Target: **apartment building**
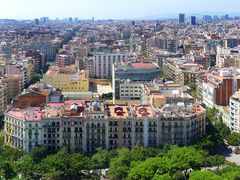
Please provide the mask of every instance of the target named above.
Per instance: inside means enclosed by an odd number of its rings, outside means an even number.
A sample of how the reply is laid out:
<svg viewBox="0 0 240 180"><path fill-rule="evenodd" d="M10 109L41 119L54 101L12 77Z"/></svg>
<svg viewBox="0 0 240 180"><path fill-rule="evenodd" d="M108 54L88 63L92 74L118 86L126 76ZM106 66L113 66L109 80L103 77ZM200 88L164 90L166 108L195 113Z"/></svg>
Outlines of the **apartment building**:
<svg viewBox="0 0 240 180"><path fill-rule="evenodd" d="M216 50L217 54L216 55L216 64L217 66L222 68L227 67L235 67L240 68L240 48L239 46L232 48L217 46Z"/></svg>
<svg viewBox="0 0 240 180"><path fill-rule="evenodd" d="M6 94L7 102L11 102L14 98L15 97L20 93L21 93L22 87L21 80L21 76L17 75L3 75L5 76L1 77L0 82L5 84L6 86Z"/></svg>
<svg viewBox="0 0 240 180"><path fill-rule="evenodd" d="M240 68L240 54L236 54L238 55L233 55L229 56L224 59L224 67L233 67Z"/></svg>
<svg viewBox="0 0 240 180"><path fill-rule="evenodd" d="M239 90L237 91L231 96L229 106L230 113L230 117L228 125L231 130L231 131L240 132L240 92Z"/></svg>
<svg viewBox="0 0 240 180"><path fill-rule="evenodd" d="M163 64L163 70L165 75L173 80L173 81L182 85L195 84L196 78L203 70L203 66L198 64L185 62L184 61L180 62L174 59L170 61L165 61Z"/></svg>
<svg viewBox="0 0 240 180"><path fill-rule="evenodd" d="M88 72L89 73L89 77L93 78L94 76L94 71L95 73L94 66L94 58L92 57L87 57L89 58L83 60L86 60L84 62L84 66Z"/></svg>
<svg viewBox="0 0 240 180"><path fill-rule="evenodd" d="M111 77L112 77L112 65L115 63L122 63L129 55L125 53L95 53L94 56L94 70L95 70L94 74L95 78L102 79L107 79Z"/></svg>
<svg viewBox="0 0 240 180"><path fill-rule="evenodd" d="M146 42L147 51L148 55L152 47L156 47L163 50L167 50L167 51L176 53L178 49L178 40L175 35L168 34L164 32L159 32L161 33L157 33L152 37L148 38Z"/></svg>
<svg viewBox="0 0 240 180"><path fill-rule="evenodd" d="M56 56L56 62L59 67L62 67L69 66L75 63L73 56L72 56L67 53L62 52Z"/></svg>
<svg viewBox="0 0 240 180"><path fill-rule="evenodd" d="M180 85L170 81L165 82L156 80L153 80L155 81L149 83L145 83L144 86L143 91L141 91L141 103L146 105L147 104L153 105L155 107L160 107L158 106L166 103L166 101L164 99L166 95L166 97L171 95L175 97L176 100L178 95L179 96L180 96L186 93L188 93L190 92L189 87Z"/></svg>
<svg viewBox="0 0 240 180"><path fill-rule="evenodd" d="M122 100L140 100L141 104L149 105L150 104L154 106L155 107L160 107L156 104L164 104L167 102L162 100L161 98L168 94L169 95L174 95L177 100L177 95L181 94L180 95L191 92L191 89L187 86L182 86L179 84L177 84L172 81L165 81L157 78L151 81L134 81L128 80L130 79L120 81L119 94L119 99ZM158 94L160 98L161 97L160 99L156 98L157 96Z"/></svg>
<svg viewBox="0 0 240 180"><path fill-rule="evenodd" d="M216 55L214 54L209 54L211 55L205 54L201 54L203 55L194 55L193 60L194 58L194 62L198 64L203 66L205 70L206 69L210 68L216 65Z"/></svg>
<svg viewBox="0 0 240 180"><path fill-rule="evenodd" d="M7 89L6 84L0 84L0 115L2 116L4 113L7 107Z"/></svg>
<svg viewBox="0 0 240 180"><path fill-rule="evenodd" d="M207 78L206 82L203 82L203 103L207 106L212 108L215 104L221 106L225 106L229 105L229 101L231 96L239 89L240 89L240 76L238 72L238 70L230 69L219 69L221 70L216 70L212 72L207 74Z"/></svg>
<svg viewBox="0 0 240 180"><path fill-rule="evenodd" d="M163 67L162 65L163 69L164 75L168 77L174 81L178 83L180 83L181 79L181 75L180 71L177 66L178 65L176 65L172 62L171 62L168 60L163 62ZM174 61L176 60L178 59L174 59Z"/></svg>
<svg viewBox="0 0 240 180"><path fill-rule="evenodd" d="M201 73L203 74L199 74L196 78L196 97L201 103L203 100L203 83L206 82L207 82L207 74L205 73Z"/></svg>
<svg viewBox="0 0 240 180"><path fill-rule="evenodd" d="M225 47L233 48L239 45L240 45L240 39L239 35L235 36L233 36L229 35L231 36L225 37L224 42Z"/></svg>
<svg viewBox="0 0 240 180"><path fill-rule="evenodd" d="M31 58L29 60L28 58L20 61L12 61L8 62L5 66L5 70L6 74L12 75L15 74L21 76L21 88L23 89L27 87L30 83L33 76L34 71L34 67L33 62Z"/></svg>
<svg viewBox="0 0 240 180"><path fill-rule="evenodd" d="M34 70L36 71L43 70L46 65L46 62L44 53L43 53L39 51L27 51L25 54L26 57L31 57L33 60Z"/></svg>
<svg viewBox="0 0 240 180"><path fill-rule="evenodd" d="M144 88L143 82L133 81L132 81L128 79L129 80L122 80L124 81L120 82L120 86L119 90L120 94L119 99L140 99L141 95L142 90L143 92L143 86Z"/></svg>
<svg viewBox="0 0 240 180"><path fill-rule="evenodd" d="M43 81L44 83L53 85L53 87L57 88L63 91L64 92L85 92L89 91L89 80L88 73L85 71L78 71L75 65L72 66L63 67L53 66L49 68L49 69L43 77Z"/></svg>
<svg viewBox="0 0 240 180"><path fill-rule="evenodd" d="M148 53L148 57L158 64L161 69L163 65L163 63L164 61L169 58L179 58L183 55L180 53L176 53L170 52L166 50L162 50L156 47L153 47L149 49Z"/></svg>
<svg viewBox="0 0 240 180"><path fill-rule="evenodd" d="M88 56L90 57L79 57L75 59L75 64L77 68L77 69L82 70L87 70L90 78L93 78L94 76L94 57L92 56Z"/></svg>
<svg viewBox="0 0 240 180"><path fill-rule="evenodd" d="M99 147L107 149L114 149L122 147L131 147L139 143L146 147L159 147L165 144L172 144L185 145L193 143L199 140L205 133L205 126L204 109L196 103L181 102L169 104L160 108L154 108L153 106L133 105L110 105L102 102L94 101L78 101L73 100L60 103L47 103L45 108L41 109L37 107L31 107L23 109L14 108L8 109L5 113L5 124L4 131L5 135L4 142L14 148L20 148L27 152L37 145L44 145L51 151L55 151L62 147L66 147L72 152L94 152Z"/></svg>
<svg viewBox="0 0 240 180"><path fill-rule="evenodd" d="M24 44L23 50L26 51L38 51L43 52L46 56L47 60L51 61L55 60L56 56L57 50L58 47L53 43L55 42L37 41L32 41L28 42L25 46Z"/></svg>

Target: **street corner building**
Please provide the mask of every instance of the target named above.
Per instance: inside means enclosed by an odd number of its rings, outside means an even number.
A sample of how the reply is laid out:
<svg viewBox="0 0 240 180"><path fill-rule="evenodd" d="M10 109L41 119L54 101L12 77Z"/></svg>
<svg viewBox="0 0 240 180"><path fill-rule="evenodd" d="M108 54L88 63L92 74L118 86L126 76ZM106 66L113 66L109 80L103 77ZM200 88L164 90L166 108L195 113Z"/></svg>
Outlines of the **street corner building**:
<svg viewBox="0 0 240 180"><path fill-rule="evenodd" d="M69 151L86 153L93 152L100 147L107 149L114 149L122 147L132 147L137 144L141 144L144 147L160 147L165 144L180 145L187 145L198 141L205 133L205 109L200 106L197 102L179 97L177 102L159 105L159 107L151 105L119 105L109 104L98 101L93 101L71 100L60 102L49 102L40 107L10 108L5 112L4 138L4 142L8 145L15 148L19 148L28 153L34 146L41 145L47 147L49 151L55 151L63 147L67 147Z"/></svg>

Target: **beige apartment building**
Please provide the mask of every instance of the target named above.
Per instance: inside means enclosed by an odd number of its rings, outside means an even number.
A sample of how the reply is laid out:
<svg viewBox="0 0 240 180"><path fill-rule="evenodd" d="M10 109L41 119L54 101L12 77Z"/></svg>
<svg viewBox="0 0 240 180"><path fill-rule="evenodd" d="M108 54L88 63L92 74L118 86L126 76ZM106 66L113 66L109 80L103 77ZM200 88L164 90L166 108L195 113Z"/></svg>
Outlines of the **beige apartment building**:
<svg viewBox="0 0 240 180"><path fill-rule="evenodd" d="M15 97L19 94L21 93L21 76L17 75L6 75L0 79L0 82L6 84L6 97L8 102L9 102Z"/></svg>
<svg viewBox="0 0 240 180"><path fill-rule="evenodd" d="M64 92L85 92L89 91L89 80L88 73L85 71L78 71L75 65L71 66L63 67L53 66L46 72L46 73L43 77L43 81L44 83L53 85L54 87L59 89L63 91Z"/></svg>
<svg viewBox="0 0 240 180"><path fill-rule="evenodd" d="M0 115L2 116L7 107L7 91L6 84L0 84Z"/></svg>
<svg viewBox="0 0 240 180"><path fill-rule="evenodd" d="M205 133L205 126L204 109L196 103L180 102L166 105L160 108L155 108L149 105L111 105L97 101L77 101L72 100L61 103L49 103L42 109L34 107L23 109L9 109L5 114L5 124L4 131L5 135L4 142L14 148L20 148L27 152L37 145L45 145L50 151L54 151L62 147L66 147L73 152L81 152L85 153L94 152L99 147L107 149L114 149L122 147L131 147L137 144L141 144L145 147L160 147L166 144L186 145L198 141Z"/></svg>
<svg viewBox="0 0 240 180"><path fill-rule="evenodd" d="M190 63L184 63L178 64L178 63L174 61L170 62L167 61L163 63L163 70L165 75L170 78L175 82L181 84L182 86L187 85L193 83L195 83L197 77L203 70L203 66L198 64Z"/></svg>

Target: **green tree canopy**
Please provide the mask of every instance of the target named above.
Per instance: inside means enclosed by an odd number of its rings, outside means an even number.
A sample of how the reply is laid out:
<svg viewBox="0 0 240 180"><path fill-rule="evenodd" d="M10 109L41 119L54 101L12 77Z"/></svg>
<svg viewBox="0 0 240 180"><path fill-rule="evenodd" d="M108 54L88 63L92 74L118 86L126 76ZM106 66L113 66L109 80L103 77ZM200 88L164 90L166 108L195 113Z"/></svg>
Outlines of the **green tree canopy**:
<svg viewBox="0 0 240 180"><path fill-rule="evenodd" d="M31 82L29 83L34 84L40 81L42 77L42 75L37 73L35 73L32 77Z"/></svg>
<svg viewBox="0 0 240 180"><path fill-rule="evenodd" d="M91 160L91 159L78 153L73 154L69 154L65 148L60 150L57 154L50 155L43 159L39 165L38 168L39 173L42 175L51 174L49 175L56 173L54 172L59 172L58 175L62 177L74 178L79 177L80 179L82 178L86 178L90 176L90 169L94 169L94 165Z"/></svg>
<svg viewBox="0 0 240 180"><path fill-rule="evenodd" d="M16 173L13 168L12 163L11 163L8 161L0 161L0 176L5 179L10 179L16 176Z"/></svg>
<svg viewBox="0 0 240 180"><path fill-rule="evenodd" d="M40 163L42 159L46 157L48 154L46 147L42 146L37 146L33 148L29 154L33 159L34 162L36 163Z"/></svg>
<svg viewBox="0 0 240 180"><path fill-rule="evenodd" d="M215 156L210 156L206 158L207 166L218 166L223 165L225 161L225 157L220 155L213 155Z"/></svg>
<svg viewBox="0 0 240 180"><path fill-rule="evenodd" d="M122 149L117 150L118 154L118 156L112 159L110 163L109 172L110 177L113 179L122 179L126 177L127 177L131 161L131 155L130 150L126 148L122 148Z"/></svg>
<svg viewBox="0 0 240 180"><path fill-rule="evenodd" d="M98 147L97 151L91 158L94 163L96 167L97 168L101 169L108 168L110 163L110 160L115 157L117 156L117 154L116 150L110 150L110 151L105 149L99 148Z"/></svg>
<svg viewBox="0 0 240 180"><path fill-rule="evenodd" d="M148 179L152 179L155 175L155 178L163 175L169 173L176 172L176 168L170 158L166 157L156 157L154 158L149 158L144 161L140 162L139 163L139 164L132 168L131 169L128 176L129 179L134 180L143 179L141 180Z"/></svg>
<svg viewBox="0 0 240 180"><path fill-rule="evenodd" d="M198 169L202 166L204 165L204 158L202 154L197 150L193 147L174 147L168 152L168 156L173 162L178 169L184 172L186 178L187 172L190 168L194 169Z"/></svg>
<svg viewBox="0 0 240 180"><path fill-rule="evenodd" d="M228 143L233 146L239 146L240 144L240 134L238 133L234 132L230 134L227 138Z"/></svg>
<svg viewBox="0 0 240 180"><path fill-rule="evenodd" d="M191 180L222 180L222 177L219 176L214 173L215 172L209 171L194 171L190 173L189 178Z"/></svg>
<svg viewBox="0 0 240 180"><path fill-rule="evenodd" d="M28 155L24 156L23 156L16 165L16 170L23 178L24 179L33 179L35 176L35 164L32 158Z"/></svg>

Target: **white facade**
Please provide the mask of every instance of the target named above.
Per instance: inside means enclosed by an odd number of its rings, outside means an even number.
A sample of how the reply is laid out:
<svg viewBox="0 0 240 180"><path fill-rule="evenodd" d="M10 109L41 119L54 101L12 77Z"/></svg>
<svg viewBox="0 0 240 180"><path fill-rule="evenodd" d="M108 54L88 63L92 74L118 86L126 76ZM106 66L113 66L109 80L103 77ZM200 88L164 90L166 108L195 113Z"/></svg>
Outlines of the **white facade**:
<svg viewBox="0 0 240 180"><path fill-rule="evenodd" d="M235 93L230 99L230 121L229 123L230 127L229 127L232 131L239 132L240 132L240 95L239 97L240 93L239 91Z"/></svg>
<svg viewBox="0 0 240 180"><path fill-rule="evenodd" d="M115 63L120 63L124 61L128 56L127 54L95 54L94 57L94 76L99 79L107 79L111 77L112 75L112 64Z"/></svg>
<svg viewBox="0 0 240 180"><path fill-rule="evenodd" d="M89 77L94 77L94 59L95 58L91 57L86 60L87 61L86 64L86 69L87 69L89 73Z"/></svg>
<svg viewBox="0 0 240 180"><path fill-rule="evenodd" d="M34 147L37 145L41 145L42 144L41 139L42 141L42 128L41 121L33 121L35 120L30 121L26 121L23 119L19 119L18 117L7 115L5 113L5 137L4 139L5 143L12 147L15 147L20 148L28 152Z"/></svg>
<svg viewBox="0 0 240 180"><path fill-rule="evenodd" d="M230 49L228 48L223 47L219 46L217 46L216 51L217 51L216 60L216 66L220 67L224 67L225 61L226 56L230 55Z"/></svg>
<svg viewBox="0 0 240 180"><path fill-rule="evenodd" d="M128 83L124 83L120 84L120 99L139 99L141 98L141 94L144 88L144 87L143 83L136 83L130 82Z"/></svg>
<svg viewBox="0 0 240 180"><path fill-rule="evenodd" d="M214 97L215 91L213 86L209 84L204 82L203 85L203 103L208 107L213 107L214 105L215 100Z"/></svg>

